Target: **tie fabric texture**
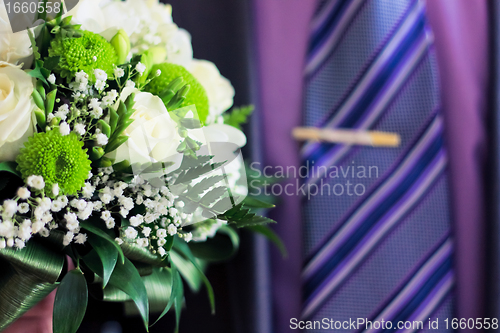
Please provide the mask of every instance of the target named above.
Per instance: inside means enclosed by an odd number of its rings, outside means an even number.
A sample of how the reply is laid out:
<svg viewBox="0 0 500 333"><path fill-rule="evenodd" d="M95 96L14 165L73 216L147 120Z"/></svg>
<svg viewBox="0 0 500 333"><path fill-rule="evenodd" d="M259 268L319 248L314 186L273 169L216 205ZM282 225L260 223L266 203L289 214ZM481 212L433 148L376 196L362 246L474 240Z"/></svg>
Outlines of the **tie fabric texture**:
<svg viewBox="0 0 500 333"><path fill-rule="evenodd" d="M304 250L305 260L302 273L303 293L302 321L328 321L329 329L338 332L446 332L452 330L454 277L453 268L453 243L450 231L450 209L446 151L443 140L443 122L440 108L439 89L432 34L426 22L424 1L408 0L329 0L320 2L311 24L311 36L305 70L304 126L397 132L401 137L401 145L396 148L381 148L312 142L305 143L301 152L307 177L303 177ZM306 332L322 332L326 327L315 326Z"/></svg>

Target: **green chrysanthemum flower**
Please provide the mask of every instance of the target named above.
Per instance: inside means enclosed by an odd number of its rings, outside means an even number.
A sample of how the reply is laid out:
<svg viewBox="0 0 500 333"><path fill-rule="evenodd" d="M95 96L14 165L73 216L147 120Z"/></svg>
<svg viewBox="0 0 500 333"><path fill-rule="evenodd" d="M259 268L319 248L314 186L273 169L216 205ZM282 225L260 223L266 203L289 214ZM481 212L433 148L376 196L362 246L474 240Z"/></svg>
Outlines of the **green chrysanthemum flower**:
<svg viewBox="0 0 500 333"><path fill-rule="evenodd" d="M182 77L185 83L190 85L190 89L187 97L180 107L188 106L194 104L196 107L200 121L205 122L209 112L209 104L207 94L204 88L192 74L182 66L170 63L163 63L153 66L151 71L150 78L154 78L146 87L146 90L151 93L157 95L164 90L171 81L178 77ZM161 76L155 78L158 68L161 72Z"/></svg>
<svg viewBox="0 0 500 333"><path fill-rule="evenodd" d="M113 65L117 63L118 58L115 49L106 39L99 35L88 31L83 31L82 37L76 38L57 38L52 41L49 51L49 56L60 56L60 61L56 69L60 71L61 76L69 79L73 78L76 72L83 71L90 75L90 81L94 82L93 74L94 69L101 69L111 76L113 72Z"/></svg>
<svg viewBox="0 0 500 333"><path fill-rule="evenodd" d="M83 149L83 142L79 140L76 134L72 133L63 137L58 130L54 130L44 133L37 133L27 141L17 157L18 169L21 173L24 180L32 175L43 176L46 185L45 190L48 195L52 195L52 186L57 183L60 189L60 193L64 195L74 195L83 187L86 180L91 169L91 162L87 155L87 149Z"/></svg>

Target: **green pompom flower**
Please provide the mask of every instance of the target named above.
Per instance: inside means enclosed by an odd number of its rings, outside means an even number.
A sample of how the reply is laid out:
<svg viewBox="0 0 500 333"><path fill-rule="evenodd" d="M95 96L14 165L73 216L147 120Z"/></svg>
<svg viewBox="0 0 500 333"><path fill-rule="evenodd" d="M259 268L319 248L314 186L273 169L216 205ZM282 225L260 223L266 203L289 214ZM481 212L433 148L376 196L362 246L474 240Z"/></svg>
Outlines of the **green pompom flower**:
<svg viewBox="0 0 500 333"><path fill-rule="evenodd" d="M110 77L113 73L113 65L117 63L118 57L114 47L103 37L89 31L83 31L83 35L78 38L66 38L58 37L51 42L51 46L49 50L49 56L60 56L60 61L55 70L60 72L61 76L69 80L73 78L76 72L83 71L90 75L90 81L95 82L93 75L94 69L100 69L106 72Z"/></svg>
<svg viewBox="0 0 500 333"><path fill-rule="evenodd" d="M187 97L180 107L188 106L195 104L199 118L201 122L205 122L206 119L209 113L209 104L207 94L204 88L192 74L182 66L170 63L164 63L153 66L149 78L153 79L146 87L146 91L151 93L157 95L165 89L171 81L178 77L182 77L185 83L190 85L190 89ZM159 77L155 77L158 69L162 71Z"/></svg>
<svg viewBox="0 0 500 333"><path fill-rule="evenodd" d="M17 158L18 169L21 173L24 180L33 175L42 176L45 182L45 190L47 195L52 196L52 186L57 183L60 189L60 193L64 195L74 195L83 187L91 169L91 163L87 155L87 149L83 149L83 142L79 140L76 134L72 133L63 137L58 130L53 130L45 133L37 133L32 137L28 139Z"/></svg>

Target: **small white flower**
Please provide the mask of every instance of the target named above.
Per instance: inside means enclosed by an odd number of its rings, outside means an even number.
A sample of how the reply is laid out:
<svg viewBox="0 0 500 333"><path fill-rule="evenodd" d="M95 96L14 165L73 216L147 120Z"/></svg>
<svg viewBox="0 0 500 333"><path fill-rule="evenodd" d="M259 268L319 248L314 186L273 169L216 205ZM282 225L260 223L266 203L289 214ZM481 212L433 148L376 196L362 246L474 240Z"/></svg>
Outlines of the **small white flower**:
<svg viewBox="0 0 500 333"><path fill-rule="evenodd" d="M103 146L107 144L108 142L108 138L105 134L101 133L99 135L98 133L96 137L97 143L97 144Z"/></svg>
<svg viewBox="0 0 500 333"><path fill-rule="evenodd" d="M52 193L55 195L53 196L58 196L60 191L59 185L56 183L54 185L53 183L52 189Z"/></svg>
<svg viewBox="0 0 500 333"><path fill-rule="evenodd" d="M183 208L185 205L186 204L182 201L177 201L175 205L176 205L177 208Z"/></svg>
<svg viewBox="0 0 500 333"><path fill-rule="evenodd" d="M96 80L105 81L107 80L107 76L106 72L100 69L96 69L95 68L94 73Z"/></svg>
<svg viewBox="0 0 500 333"><path fill-rule="evenodd" d="M44 214L45 214L46 211L40 206L35 208L34 214L37 219L42 219Z"/></svg>
<svg viewBox="0 0 500 333"><path fill-rule="evenodd" d="M97 90L100 91L104 90L104 89L106 85L106 81L96 80L95 84L94 85Z"/></svg>
<svg viewBox="0 0 500 333"><path fill-rule="evenodd" d="M66 224L66 228L67 226L68 230L74 230L79 227L79 223L77 217L77 215L73 213L66 213L64 216L65 219L67 223Z"/></svg>
<svg viewBox="0 0 500 333"><path fill-rule="evenodd" d="M109 219L105 221L106 227L109 229L111 229L115 227L115 222L114 218L109 218Z"/></svg>
<svg viewBox="0 0 500 333"><path fill-rule="evenodd" d="M60 196L57 198L57 202L58 200L63 206L63 208L67 206L68 202L68 198L65 196Z"/></svg>
<svg viewBox="0 0 500 333"><path fill-rule="evenodd" d="M38 190L42 190L45 186L45 183L42 176L32 175L27 178L27 185Z"/></svg>
<svg viewBox="0 0 500 333"><path fill-rule="evenodd" d="M156 235L159 238L163 238L167 237L167 231L165 229L161 228L157 230Z"/></svg>
<svg viewBox="0 0 500 333"><path fill-rule="evenodd" d="M5 239L1 238L0 241L0 249L4 249L6 247L6 243Z"/></svg>
<svg viewBox="0 0 500 333"><path fill-rule="evenodd" d="M184 235L184 239L186 242L190 242L192 239L192 234L193 233L189 232L185 234Z"/></svg>
<svg viewBox="0 0 500 333"><path fill-rule="evenodd" d="M112 201L113 197L110 194L106 193L101 193L100 192L99 197L103 203L104 204L108 204Z"/></svg>
<svg viewBox="0 0 500 333"><path fill-rule="evenodd" d="M14 239L12 238L8 238L7 241L7 247L13 247L14 245Z"/></svg>
<svg viewBox="0 0 500 333"><path fill-rule="evenodd" d="M151 232L151 228L147 227L144 227L142 231L142 233L143 233L145 237L149 237L149 236Z"/></svg>
<svg viewBox="0 0 500 333"><path fill-rule="evenodd" d="M21 199L25 200L29 198L31 194L31 192L25 187L20 187L17 192L17 196Z"/></svg>
<svg viewBox="0 0 500 333"><path fill-rule="evenodd" d="M62 136L65 136L70 134L70 126L66 122L62 122L59 127L59 131Z"/></svg>
<svg viewBox="0 0 500 333"><path fill-rule="evenodd" d="M47 77L47 82L48 80L51 84L55 84L56 78L54 74L50 74L48 78Z"/></svg>
<svg viewBox="0 0 500 333"><path fill-rule="evenodd" d="M154 222L156 218L155 219L155 215L148 212L145 217L144 220L145 218L146 223L150 223Z"/></svg>
<svg viewBox="0 0 500 333"><path fill-rule="evenodd" d="M130 211L122 207L120 210L120 215L124 218L126 218L128 215Z"/></svg>
<svg viewBox="0 0 500 333"><path fill-rule="evenodd" d="M156 72L156 76L160 76L161 75L161 71L159 68Z"/></svg>
<svg viewBox="0 0 500 333"><path fill-rule="evenodd" d="M56 200L55 200L52 202L51 211L56 212L58 212L62 210L63 209L63 205L60 201Z"/></svg>
<svg viewBox="0 0 500 333"><path fill-rule="evenodd" d="M93 202L93 210L96 211L100 211L102 209L103 205L101 201L97 201Z"/></svg>
<svg viewBox="0 0 500 333"><path fill-rule="evenodd" d="M166 251L163 247L159 247L157 252L159 252L157 253L161 255L159 256L163 256L162 257L166 255Z"/></svg>
<svg viewBox="0 0 500 333"><path fill-rule="evenodd" d="M136 65L136 67L135 68L137 72L138 72L142 75L145 71L146 70L146 66L140 62Z"/></svg>
<svg viewBox="0 0 500 333"><path fill-rule="evenodd" d="M88 74L87 74L83 71L82 70L76 73L75 74L75 81L80 82L84 80L88 80Z"/></svg>
<svg viewBox="0 0 500 333"><path fill-rule="evenodd" d="M70 244L73 239L74 235L73 232L69 231L68 231L65 235L63 239L63 245L66 246Z"/></svg>
<svg viewBox="0 0 500 333"><path fill-rule="evenodd" d="M164 238L162 238L157 241L158 246L162 246L166 244L166 239Z"/></svg>
<svg viewBox="0 0 500 333"><path fill-rule="evenodd" d="M69 112L69 108L68 104L62 104L62 105L58 107L58 111L59 113L67 115Z"/></svg>
<svg viewBox="0 0 500 333"><path fill-rule="evenodd" d="M9 238L13 237L15 233L15 229L14 224L12 221L5 221L2 223L0 223L0 236L4 237Z"/></svg>
<svg viewBox="0 0 500 333"><path fill-rule="evenodd" d="M115 242L119 245L123 244L123 240L122 239L117 237L116 239L115 237Z"/></svg>
<svg viewBox="0 0 500 333"><path fill-rule="evenodd" d="M30 209L30 207L28 203L21 203L20 205L19 203L18 211L19 213L24 214L28 213Z"/></svg>
<svg viewBox="0 0 500 333"><path fill-rule="evenodd" d="M79 233L79 234L75 236L75 243L80 244L84 244L87 240L87 235L85 234Z"/></svg>
<svg viewBox="0 0 500 333"><path fill-rule="evenodd" d="M41 221L37 221L32 224L32 232L35 234L41 231L43 228L45 224Z"/></svg>
<svg viewBox="0 0 500 333"><path fill-rule="evenodd" d="M93 56L92 60L95 62L97 62L97 56Z"/></svg>
<svg viewBox="0 0 500 333"><path fill-rule="evenodd" d="M49 237L50 233L50 231L46 228L42 228L39 233L42 237Z"/></svg>
<svg viewBox="0 0 500 333"><path fill-rule="evenodd" d="M125 231L125 236L129 239L135 239L137 237L138 233L134 228L130 227L128 227Z"/></svg>
<svg viewBox="0 0 500 333"><path fill-rule="evenodd" d="M74 206L73 204L71 205L80 211L84 210L87 206L87 202L85 200L81 199L75 201Z"/></svg>
<svg viewBox="0 0 500 333"><path fill-rule="evenodd" d="M44 224L51 222L53 219L53 215L49 212L45 212L42 217L42 222L46 223Z"/></svg>
<svg viewBox="0 0 500 333"><path fill-rule="evenodd" d="M174 235L177 233L177 227L175 225L171 224L170 224L167 229L169 235L173 236Z"/></svg>
<svg viewBox="0 0 500 333"><path fill-rule="evenodd" d="M138 238L136 242L138 246L143 247L147 247L149 244L149 242L147 238Z"/></svg>
<svg viewBox="0 0 500 333"><path fill-rule="evenodd" d="M25 243L24 241L20 239L16 239L15 242L15 247L18 249L23 249L25 247Z"/></svg>
<svg viewBox="0 0 500 333"><path fill-rule="evenodd" d="M106 221L111 218L111 212L107 210L106 210L102 212L101 215L101 219L105 221Z"/></svg>
<svg viewBox="0 0 500 333"><path fill-rule="evenodd" d="M18 208L17 202L13 200L5 200L3 204L3 210L5 214L9 217L11 217L17 212Z"/></svg>
<svg viewBox="0 0 500 333"><path fill-rule="evenodd" d="M85 183L84 187L82 189L82 196L85 198L90 199L93 195L95 191L95 187L94 187L89 183Z"/></svg>
<svg viewBox="0 0 500 333"><path fill-rule="evenodd" d="M130 80L129 79L126 83L125 87L130 88L135 88L135 82L134 82Z"/></svg>
<svg viewBox="0 0 500 333"><path fill-rule="evenodd" d="M83 136L84 135L86 131L85 129L85 125L80 123L79 123L74 126L74 131L81 136Z"/></svg>
<svg viewBox="0 0 500 333"><path fill-rule="evenodd" d="M123 77L125 73L124 74L124 70L121 68L116 67L114 70L114 72L115 78L119 78Z"/></svg>
<svg viewBox="0 0 500 333"><path fill-rule="evenodd" d="M32 235L32 225L31 221L26 219L26 220L23 221L19 227L19 228L17 236L23 240L24 241L26 241L30 239Z"/></svg>
<svg viewBox="0 0 500 333"><path fill-rule="evenodd" d="M140 225L144 222L144 220L143 216L140 215L136 215L136 216L131 217L129 221L132 226L136 227Z"/></svg>
<svg viewBox="0 0 500 333"><path fill-rule="evenodd" d="M91 115L95 118L99 118L103 115L103 111L100 105L101 105L98 99L96 98L92 98L89 103L88 106L91 110Z"/></svg>
<svg viewBox="0 0 500 333"><path fill-rule="evenodd" d="M88 219L91 215L93 211L93 205L89 204L88 204L85 209L81 211L78 213L78 217L79 219L84 221Z"/></svg>

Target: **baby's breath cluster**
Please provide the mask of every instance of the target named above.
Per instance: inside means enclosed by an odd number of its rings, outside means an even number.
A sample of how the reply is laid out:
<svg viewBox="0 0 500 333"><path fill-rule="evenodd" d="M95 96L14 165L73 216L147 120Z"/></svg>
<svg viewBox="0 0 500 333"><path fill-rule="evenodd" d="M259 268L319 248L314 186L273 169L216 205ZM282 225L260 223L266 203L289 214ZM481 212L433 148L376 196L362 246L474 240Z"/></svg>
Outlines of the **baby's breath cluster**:
<svg viewBox="0 0 500 333"><path fill-rule="evenodd" d="M99 216L102 224L109 229L118 227L120 234L115 240L120 244L126 242L148 249L153 253L159 253L162 257L166 255L165 245L169 236L178 236L188 242L193 238L191 232L183 232L183 225L191 221L191 216L180 211L183 206L183 202L171 192L167 186L155 187L138 175L134 177L130 183L114 180L112 167L103 169L86 184L83 190L83 197L88 198L95 198L100 205Z"/></svg>

